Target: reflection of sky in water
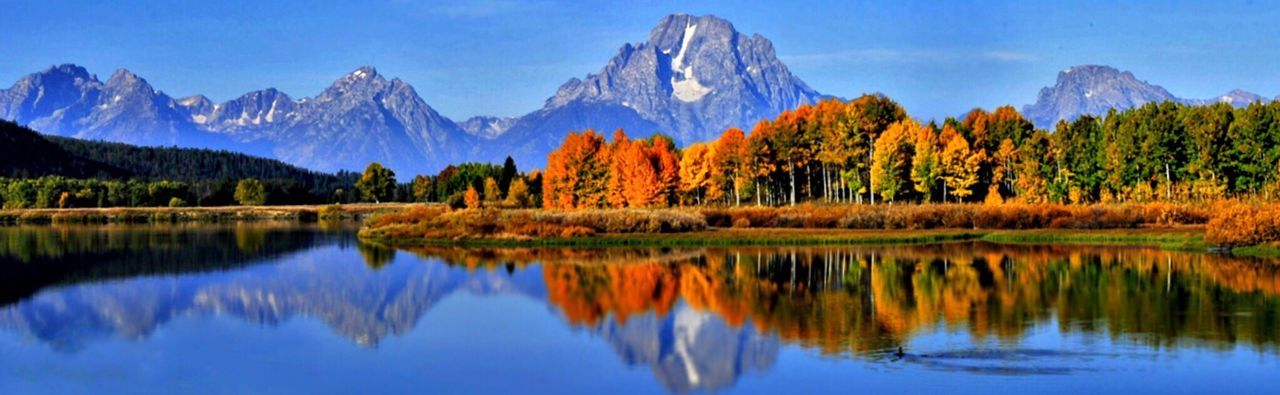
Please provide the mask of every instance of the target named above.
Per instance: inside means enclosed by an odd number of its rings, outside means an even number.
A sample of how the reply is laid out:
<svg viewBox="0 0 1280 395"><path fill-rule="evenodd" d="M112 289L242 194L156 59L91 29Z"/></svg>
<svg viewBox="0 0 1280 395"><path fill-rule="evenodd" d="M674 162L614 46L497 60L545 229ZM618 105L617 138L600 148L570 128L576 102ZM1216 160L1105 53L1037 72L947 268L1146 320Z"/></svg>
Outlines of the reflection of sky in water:
<svg viewBox="0 0 1280 395"><path fill-rule="evenodd" d="M0 393L59 392L127 393L156 388L168 392L334 392L423 391L454 393L550 391L561 392L645 392L715 390L823 392L937 390L1072 392L1089 388L1113 391L1260 391L1280 386L1270 377L1280 366L1274 344L1193 340L1197 334L1164 333L1170 325L1107 330L1111 322L1059 322L1061 305L1045 306L1047 313L1028 312L1015 336L997 336L949 321L897 317L917 324L906 335L891 331L865 332L824 327L856 325L822 309L848 310L847 299L796 300L804 295L777 293L757 302L770 313L724 314L733 309L703 295L692 304L683 293L668 310L648 310L593 319L572 316L550 299L543 265L469 267L402 252L388 255L329 240L245 266L210 272L125 278L45 287L26 300L0 308ZM879 339L847 339L837 344L864 344L871 348L855 353L826 353L807 332L883 337ZM1275 321L1273 297L1250 320ZM917 292L937 280L918 276L910 285ZM608 291L584 286L560 297ZM784 271L762 277L793 281L783 264ZM840 281L804 277L826 288ZM894 344L902 344L907 355L894 356ZM1203 313L1203 307L1163 316ZM944 270L942 280L965 281ZM922 314L923 307L913 306L907 314ZM1192 300L1210 306L1229 302ZM755 322L756 316L786 322ZM716 284L730 290L743 284ZM850 280L846 270L830 270Z"/></svg>

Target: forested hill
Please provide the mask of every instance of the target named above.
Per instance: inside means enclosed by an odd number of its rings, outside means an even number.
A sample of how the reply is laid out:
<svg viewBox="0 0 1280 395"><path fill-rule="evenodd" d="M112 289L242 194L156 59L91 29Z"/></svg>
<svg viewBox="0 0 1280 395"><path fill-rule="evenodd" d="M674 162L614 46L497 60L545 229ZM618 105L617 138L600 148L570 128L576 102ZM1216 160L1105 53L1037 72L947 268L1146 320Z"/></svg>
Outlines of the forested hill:
<svg viewBox="0 0 1280 395"><path fill-rule="evenodd" d="M60 176L72 178L89 178L163 180L188 182L253 178L265 180L289 180L310 188L347 184L340 176L312 171L278 161L224 151L182 148L142 147L124 144L82 140L42 135L25 127L6 121L0 121L0 177L31 178L45 176Z"/></svg>
<svg viewBox="0 0 1280 395"><path fill-rule="evenodd" d="M78 157L68 152L58 144L31 130L7 121L0 121L0 177L23 178L31 178L49 175L56 175L74 178L113 178L128 177L128 172L89 159Z"/></svg>

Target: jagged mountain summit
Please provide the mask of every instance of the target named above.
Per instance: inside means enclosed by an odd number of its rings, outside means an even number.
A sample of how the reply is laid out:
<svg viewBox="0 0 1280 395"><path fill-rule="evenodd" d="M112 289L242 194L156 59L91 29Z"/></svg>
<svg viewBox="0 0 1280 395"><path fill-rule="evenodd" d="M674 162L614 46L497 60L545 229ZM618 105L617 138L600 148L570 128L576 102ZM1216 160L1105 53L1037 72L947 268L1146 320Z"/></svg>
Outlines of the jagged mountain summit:
<svg viewBox="0 0 1280 395"><path fill-rule="evenodd" d="M1266 101L1262 96L1238 89L1226 93L1217 97L1206 99L1186 99L1175 96L1164 88L1136 78L1131 72L1119 70L1113 67L1098 65L1082 65L1069 68L1059 73L1055 85L1041 89L1036 102L1023 108L1023 114L1041 128L1052 129L1059 120L1072 120L1084 114L1101 115L1112 109L1122 110L1153 102L1171 101L1193 105L1204 105L1222 102L1237 107L1243 107L1257 101Z"/></svg>
<svg viewBox="0 0 1280 395"><path fill-rule="evenodd" d="M191 123L185 109L164 93L155 89L144 79L125 69L118 70L104 83L84 68L76 65L65 64L23 77L8 89L0 90L0 117L30 126L45 133L94 140L103 140L143 145L155 145L216 148L222 149L243 148L222 136L204 133Z"/></svg>
<svg viewBox="0 0 1280 395"><path fill-rule="evenodd" d="M1131 73L1108 66L1094 65L1083 65L1069 68L1059 72L1055 86L1042 88L1035 103L1024 107L1023 113L1039 127L1051 129L1058 120L1070 120L1085 114L1103 114L1112 108L1121 109L1136 107L1149 102L1174 101L1179 100L1162 87L1139 80Z"/></svg>
<svg viewBox="0 0 1280 395"><path fill-rule="evenodd" d="M26 76L6 90L0 90L0 117L24 124L48 134L135 144L222 149L272 157L320 171L358 170L375 160L407 175L434 172L448 164L467 158L475 139L425 103L411 86L398 79L387 80L371 67L362 67L344 76L318 96L297 100L275 89L256 90L224 103L215 103L200 94L176 100L150 86L147 81L122 68L104 84L82 67L66 64Z"/></svg>
<svg viewBox="0 0 1280 395"><path fill-rule="evenodd" d="M771 42L758 34L749 36L739 33L729 21L712 16L694 16L678 14L664 17L651 32L647 42L623 45L601 70L582 79L574 78L563 84L541 109L517 119L487 153L508 152L522 161L540 166L551 149L560 142L568 131L592 128L607 132L621 127L634 135L645 136L656 132L672 136L679 145L713 138L728 127L749 128L761 119L773 117L784 110L819 101L825 97L794 76L777 57Z"/></svg>
<svg viewBox="0 0 1280 395"><path fill-rule="evenodd" d="M342 77L316 97L298 101L295 112L284 115L284 127L277 128L279 135L275 140L276 156L285 161L323 170L333 162L340 164L337 168L361 169L371 161L379 161L406 176L413 174L433 173L450 164L463 160L473 145L473 139L454 123L427 105L410 85L397 78L386 80L371 67L362 67Z"/></svg>
<svg viewBox="0 0 1280 395"><path fill-rule="evenodd" d="M458 126L471 135L485 139L493 139L498 137L507 131L518 119L511 117L475 116L457 124Z"/></svg>
<svg viewBox="0 0 1280 395"><path fill-rule="evenodd" d="M1235 89L1216 97L1202 100L1188 100L1193 104L1201 104L1226 103L1236 107L1245 107L1255 102L1264 101L1268 100L1264 97L1257 94L1239 89Z"/></svg>

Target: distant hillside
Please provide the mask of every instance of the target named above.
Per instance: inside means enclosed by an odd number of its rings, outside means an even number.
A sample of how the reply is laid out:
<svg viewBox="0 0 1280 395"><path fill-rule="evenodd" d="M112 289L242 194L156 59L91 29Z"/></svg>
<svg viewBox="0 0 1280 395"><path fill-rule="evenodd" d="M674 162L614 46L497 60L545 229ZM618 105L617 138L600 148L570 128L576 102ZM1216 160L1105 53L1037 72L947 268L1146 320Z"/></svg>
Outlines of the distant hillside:
<svg viewBox="0 0 1280 395"><path fill-rule="evenodd" d="M85 158L79 157L68 152L58 144L31 130L7 121L0 121L0 177L21 178L31 178L49 175L57 175L74 178L118 178L130 176L128 172Z"/></svg>
<svg viewBox="0 0 1280 395"><path fill-rule="evenodd" d="M141 147L118 143L112 143L42 135L32 130L8 121L0 121L0 177L29 178L44 176L58 176L77 178L164 180L189 182L256 178L264 180L289 180L311 189L325 190L332 186L351 183L353 176L345 174L335 175L307 170L278 161L229 152L202 149Z"/></svg>

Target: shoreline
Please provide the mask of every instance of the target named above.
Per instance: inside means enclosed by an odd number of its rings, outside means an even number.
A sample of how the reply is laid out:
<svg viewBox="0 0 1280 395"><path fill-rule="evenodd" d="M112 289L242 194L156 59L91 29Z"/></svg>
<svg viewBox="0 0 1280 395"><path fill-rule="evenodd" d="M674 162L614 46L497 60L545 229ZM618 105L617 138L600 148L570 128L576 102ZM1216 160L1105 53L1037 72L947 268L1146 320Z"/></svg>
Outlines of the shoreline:
<svg viewBox="0 0 1280 395"><path fill-rule="evenodd" d="M795 246L815 246L849 244L920 244L971 241L984 241L1002 244L1078 244L1153 247L1169 250L1230 254L1235 256L1280 258L1280 243L1217 249L1204 242L1205 225L1192 225L1152 225L1129 228L1101 229L1066 229L1050 228L1016 229L963 228L901 229L876 229L757 227L744 228L711 226L684 232L606 232L582 235L535 237L492 235L477 237L387 237L376 228L367 226L357 233L360 241L392 248L431 246L478 247L658 247ZM224 223L274 221L309 223L324 221L360 221L366 225L379 214L396 213L415 208L438 209L439 205L416 203L357 203L338 205L248 206L33 209L0 210L0 226L37 225L55 225Z"/></svg>
<svg viewBox="0 0 1280 395"><path fill-rule="evenodd" d="M176 207L140 207L41 209L18 209L0 210L0 226L55 224L174 223L214 223L248 221L282 221L315 222L322 220L361 220L375 214L400 210L420 204L398 203L357 203L353 204L258 206Z"/></svg>
<svg viewBox="0 0 1280 395"><path fill-rule="evenodd" d="M360 240L390 248L439 247L504 247L515 248L538 247L714 247L749 246L797 246L922 244L973 241L982 241L1000 244L1055 244L1151 247L1169 250L1211 252L1203 240L1204 226L1172 226L1126 229L1076 230L1072 229L1039 229L1017 230L983 229L873 230L841 229L751 228L747 229L727 228L716 228L684 233L665 233L601 234L589 236L528 239L461 238L457 239L426 238L392 239L370 237L365 229L360 232ZM1245 256L1269 256L1280 253L1280 248L1263 247Z"/></svg>

